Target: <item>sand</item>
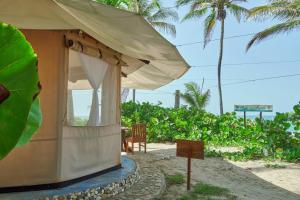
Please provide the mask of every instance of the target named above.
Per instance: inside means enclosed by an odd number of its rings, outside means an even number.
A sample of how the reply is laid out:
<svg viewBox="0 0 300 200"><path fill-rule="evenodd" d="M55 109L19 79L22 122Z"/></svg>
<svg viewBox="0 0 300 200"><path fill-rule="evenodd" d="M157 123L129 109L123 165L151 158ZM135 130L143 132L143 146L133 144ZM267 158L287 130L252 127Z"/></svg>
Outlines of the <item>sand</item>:
<svg viewBox="0 0 300 200"><path fill-rule="evenodd" d="M300 200L300 164L282 162L277 164L284 165L286 168L280 169L266 168L267 163L272 164L276 164L262 161L235 162L218 158L207 158L203 160L192 159L192 184L196 184L198 182L202 182L229 189L238 199L247 200ZM154 164L167 174L174 174L178 172L184 174L186 174L187 159L176 157L175 152L176 144L148 144L147 148L149 153L157 158L157 162L153 163ZM176 199L186 192L186 185L184 184L179 186L170 186L162 199Z"/></svg>

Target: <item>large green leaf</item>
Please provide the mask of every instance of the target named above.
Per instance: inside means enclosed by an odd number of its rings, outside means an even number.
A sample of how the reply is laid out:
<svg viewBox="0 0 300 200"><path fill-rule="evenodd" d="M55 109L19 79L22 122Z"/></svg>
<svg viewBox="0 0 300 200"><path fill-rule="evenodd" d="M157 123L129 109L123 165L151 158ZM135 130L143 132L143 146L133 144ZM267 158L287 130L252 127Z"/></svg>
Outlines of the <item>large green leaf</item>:
<svg viewBox="0 0 300 200"><path fill-rule="evenodd" d="M6 24L0 23L0 102L0 159L7 155L16 145L21 137L26 125L31 107L31 106L39 91L38 83L37 64L37 57L31 46L26 40L23 34L15 28Z"/></svg>
<svg viewBox="0 0 300 200"><path fill-rule="evenodd" d="M37 131L37 129L41 126L42 118L42 114L40 108L40 104L39 97L38 99L37 97L31 106L30 114L29 112L27 123L25 128L16 146L19 147L20 147L28 143L32 137Z"/></svg>

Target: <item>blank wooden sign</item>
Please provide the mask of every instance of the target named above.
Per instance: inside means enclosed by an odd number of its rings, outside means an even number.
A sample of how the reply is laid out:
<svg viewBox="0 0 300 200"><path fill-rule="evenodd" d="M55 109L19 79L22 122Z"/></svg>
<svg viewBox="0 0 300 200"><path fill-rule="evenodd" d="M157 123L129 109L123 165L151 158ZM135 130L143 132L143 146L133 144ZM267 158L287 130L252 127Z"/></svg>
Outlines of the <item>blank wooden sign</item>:
<svg viewBox="0 0 300 200"><path fill-rule="evenodd" d="M191 158L198 159L204 159L204 143L201 141L197 141L181 140L177 140L177 145L176 156L181 157Z"/></svg>

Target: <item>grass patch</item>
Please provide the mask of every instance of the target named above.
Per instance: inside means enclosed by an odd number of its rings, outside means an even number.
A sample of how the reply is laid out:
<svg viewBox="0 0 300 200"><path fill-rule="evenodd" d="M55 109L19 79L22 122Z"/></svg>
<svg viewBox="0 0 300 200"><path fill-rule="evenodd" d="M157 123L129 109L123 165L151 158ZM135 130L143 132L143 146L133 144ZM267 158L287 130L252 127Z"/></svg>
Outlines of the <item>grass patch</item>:
<svg viewBox="0 0 300 200"><path fill-rule="evenodd" d="M195 185L193 189L193 193L204 195L215 196L221 196L225 195L229 193L229 190L225 188L221 188L216 186L211 185L202 183L199 183Z"/></svg>
<svg viewBox="0 0 300 200"><path fill-rule="evenodd" d="M218 158L223 157L221 152L220 151L212 150L205 149L205 157L217 157Z"/></svg>
<svg viewBox="0 0 300 200"><path fill-rule="evenodd" d="M199 183L195 185L192 190L183 196L177 199L178 200L202 200L209 200L216 199L216 197L221 197L221 199L231 200L235 200L238 198L234 195L232 195L228 189L215 186L203 183Z"/></svg>
<svg viewBox="0 0 300 200"><path fill-rule="evenodd" d="M184 179L185 178L183 174L179 173L174 174L176 175L165 175L167 184L172 185L176 185L183 184L185 182Z"/></svg>
<svg viewBox="0 0 300 200"><path fill-rule="evenodd" d="M191 197L190 197L186 195L182 197L181 197L178 199L176 200L192 200Z"/></svg>
<svg viewBox="0 0 300 200"><path fill-rule="evenodd" d="M267 168L280 169L286 168L286 166L281 164L265 164L266 169Z"/></svg>

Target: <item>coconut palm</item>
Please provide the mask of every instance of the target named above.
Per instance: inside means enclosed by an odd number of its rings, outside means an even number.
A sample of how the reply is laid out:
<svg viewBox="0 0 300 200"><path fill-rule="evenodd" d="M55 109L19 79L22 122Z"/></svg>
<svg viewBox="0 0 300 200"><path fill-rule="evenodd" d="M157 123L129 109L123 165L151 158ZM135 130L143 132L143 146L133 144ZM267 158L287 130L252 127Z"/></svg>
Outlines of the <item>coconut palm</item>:
<svg viewBox="0 0 300 200"><path fill-rule="evenodd" d="M176 28L174 24L170 23L170 21L178 21L178 15L176 11L174 9L170 8L164 8L160 0L131 0L129 5L129 10L138 14L144 17L153 27L159 31L164 32L170 34L174 36L176 35Z"/></svg>
<svg viewBox="0 0 300 200"><path fill-rule="evenodd" d="M249 50L253 44L257 43L265 39L280 33L287 33L300 28L300 0L273 0L267 5L259 6L254 8L250 10L249 18L259 19L257 20L265 19L269 17L279 20L281 22L262 31L256 34L251 40L248 44L246 49Z"/></svg>
<svg viewBox="0 0 300 200"><path fill-rule="evenodd" d="M181 94L181 98L185 100L185 102L189 104L192 107L196 108L200 110L204 110L208 103L210 98L210 90L208 90L205 92L203 92L203 83L201 89L195 82L185 83L186 90L184 94Z"/></svg>
<svg viewBox="0 0 300 200"><path fill-rule="evenodd" d="M247 0L177 0L177 6L191 5L191 7L188 13L184 17L182 21L193 19L197 19L201 18L205 16L204 25L204 48L211 39L212 33L218 21L221 23L220 46L219 52L218 67L218 85L220 108L220 114L223 115L223 103L221 81L221 70L223 54L224 31L225 27L225 20L228 13L232 14L239 22L242 17L248 15L248 10L243 7L238 5L238 3L243 2L247 2Z"/></svg>
<svg viewBox="0 0 300 200"><path fill-rule="evenodd" d="M96 0L97 2L109 5L134 12L140 15L146 19L148 23L152 25L153 27L159 31L167 33L173 35L171 36L176 36L176 28L174 24L170 23L170 21L178 21L178 15L176 11L174 9L170 8L164 8L161 3L160 0Z"/></svg>
<svg viewBox="0 0 300 200"><path fill-rule="evenodd" d="M122 9L127 9L129 5L129 1L131 0L95 0L96 2L108 5Z"/></svg>

